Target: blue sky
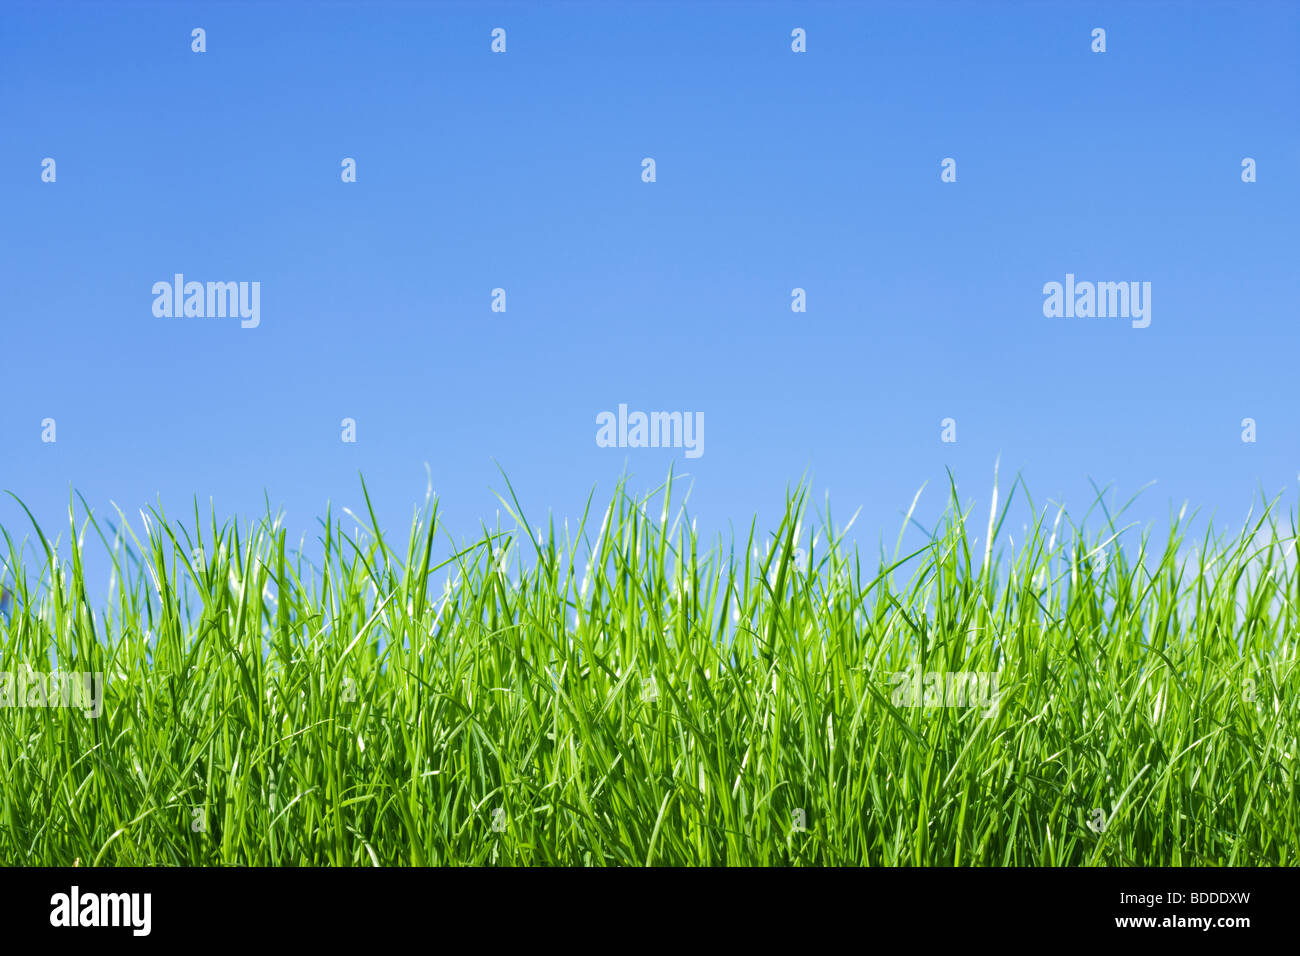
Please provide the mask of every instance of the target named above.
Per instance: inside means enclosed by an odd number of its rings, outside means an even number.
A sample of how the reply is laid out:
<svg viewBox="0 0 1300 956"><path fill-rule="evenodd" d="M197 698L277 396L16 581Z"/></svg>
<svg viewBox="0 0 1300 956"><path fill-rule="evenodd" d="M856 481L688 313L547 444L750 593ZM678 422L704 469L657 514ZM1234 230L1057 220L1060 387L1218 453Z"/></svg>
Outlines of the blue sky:
<svg viewBox="0 0 1300 956"><path fill-rule="evenodd" d="M431 472L449 528L460 535L495 517L500 462L531 514L577 517L591 488L600 500L626 469L634 488L652 488L672 467L693 479L692 510L712 532L774 518L787 485L803 476L872 542L892 538L918 486L930 482L919 513L939 508L950 467L966 500L986 502L995 458L1037 495L1086 509L1092 479L1125 497L1152 480L1137 514L1156 521L1184 501L1238 521L1259 489L1295 498L1300 430L1296 368L1300 291L1300 5L1293 3L790 4L6 3L0 9L0 186L5 388L0 408L0 485L23 499L42 522L63 529L70 487L109 513L161 501L173 513L213 499L220 514L260 514L266 494L296 532L309 531L327 503L359 509L362 471L385 522L403 530ZM1043 317L1043 285L1070 273L1082 280L1151 282L1152 323ZM595 416L618 407L704 412L705 451L597 448ZM262 322L155 317L151 286L180 272L197 281L260 281ZM0 523L21 535L26 519L6 496ZM357 159L357 183L340 182L342 158ZM507 53L490 52L492 28L507 30ZM357 443L340 441L342 418L356 419ZM1258 182L1241 182L1242 158L1256 159ZM939 181L944 157L957 160L957 182ZM806 289L807 313L791 312L792 288ZM790 51L793 28L807 30L807 53ZM57 182L41 182L42 158L57 160ZM206 29L207 52L191 52L192 28ZM1256 419L1257 442L1242 443L1242 418ZM507 312L489 309L495 287L507 289ZM1106 29L1106 53L1091 52L1093 27ZM42 419L56 419L57 442L42 443ZM642 158L655 158L657 182L641 181ZM956 419L957 442L939 440L946 417Z"/></svg>

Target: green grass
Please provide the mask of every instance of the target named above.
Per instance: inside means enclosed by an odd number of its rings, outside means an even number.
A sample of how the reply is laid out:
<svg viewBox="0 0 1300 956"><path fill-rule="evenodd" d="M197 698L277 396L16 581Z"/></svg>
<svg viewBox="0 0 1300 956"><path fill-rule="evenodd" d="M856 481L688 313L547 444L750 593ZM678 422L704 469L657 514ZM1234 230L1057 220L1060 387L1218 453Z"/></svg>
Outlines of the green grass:
<svg viewBox="0 0 1300 956"><path fill-rule="evenodd" d="M512 489L502 499L512 521L468 546L447 541L430 500L400 543L381 534L373 516L323 517L317 540L292 549L273 515L252 524L152 514L136 528L70 507L68 534L56 543L38 529L8 530L1 582L13 594L0 645L0 671L104 672L108 681L100 718L67 708L0 708L0 862L11 865L412 865L437 864L722 865L1294 865L1299 861L1296 518L1266 506L1235 535L1189 537L1181 513L1167 536L1123 526L1098 498L1086 519L1024 501L1037 520L1011 543L1002 524L1017 484L1003 505L969 514L952 491L948 513L910 553L861 555L798 488L770 534L751 526L732 543L698 541L669 484L642 498L620 487L605 510L593 505L572 535L527 523ZM897 707L890 675L914 665L924 672L997 672L1000 701L992 716L970 707ZM114 579L103 607L91 604L82 555L93 546L111 553Z"/></svg>

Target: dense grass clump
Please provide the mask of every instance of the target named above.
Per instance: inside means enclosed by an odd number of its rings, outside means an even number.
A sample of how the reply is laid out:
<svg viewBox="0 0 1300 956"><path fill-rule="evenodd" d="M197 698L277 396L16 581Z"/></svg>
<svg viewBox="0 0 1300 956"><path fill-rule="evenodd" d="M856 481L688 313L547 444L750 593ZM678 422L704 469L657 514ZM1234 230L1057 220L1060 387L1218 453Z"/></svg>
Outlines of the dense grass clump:
<svg viewBox="0 0 1300 956"><path fill-rule="evenodd" d="M28 670L105 674L101 716L73 707L0 707L0 863L11 864L306 865L500 864L1295 865L1299 860L1296 519L1266 507L1236 535L1188 540L1181 513L1167 535L1123 530L1104 510L1095 536L1057 508L1043 509L1018 542L1008 543L995 495L986 526L957 503L912 553L865 557L796 489L776 529L702 547L669 482L642 499L619 487L605 511L590 510L574 534L528 523L512 491L502 500L515 523L466 546L445 543L430 499L398 551L373 518L322 519L318 541L290 549L279 520L176 522L153 510L138 530L75 507L67 539L9 529L0 582L10 594L0 636L0 670L25 681ZM91 603L82 560L88 541L112 554L113 578L106 607ZM991 708L931 690L957 673L997 675ZM915 673L922 695L906 695L898 672Z"/></svg>

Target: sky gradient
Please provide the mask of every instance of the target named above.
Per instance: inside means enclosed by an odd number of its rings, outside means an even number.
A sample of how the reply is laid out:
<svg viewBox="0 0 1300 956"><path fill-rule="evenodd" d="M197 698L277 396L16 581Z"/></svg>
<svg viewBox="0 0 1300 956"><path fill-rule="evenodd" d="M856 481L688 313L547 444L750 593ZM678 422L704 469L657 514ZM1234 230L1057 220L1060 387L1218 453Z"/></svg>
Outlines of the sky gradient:
<svg viewBox="0 0 1300 956"><path fill-rule="evenodd" d="M1297 307L1300 297L1300 5L1293 3L829 4L5 3L0 6L0 190L6 396L0 404L0 488L18 495L49 530L65 532L70 488L108 516L160 501L178 517L212 501L221 516L284 508L291 535L311 531L327 503L360 511L362 472L384 522L403 533L430 473L449 529L462 536L495 519L505 469L531 517L578 518L589 491L601 502L624 472L638 491L658 485L671 466L694 482L690 508L710 534L776 518L786 486L802 477L870 542L892 540L917 488L928 482L918 515L939 509L950 468L966 501L986 502L996 459L1005 482L1019 472L1037 498L1087 509L1093 481L1125 498L1154 479L1134 514L1157 521L1185 501L1237 523L1260 490L1294 501L1300 462ZM1151 324L1043 316L1043 286L1070 273L1081 280L1151 282ZM180 272L197 281L260 281L261 323L154 316L151 286ZM598 448L596 416L619 407L704 413L705 451ZM0 524L21 536L28 520L6 495ZM356 158L357 182L340 181L342 158ZM357 442L341 442L341 419L356 419ZM807 53L791 52L793 28L807 30ZM957 182L940 181L943 158L957 160ZM1257 182L1241 182L1242 158L1257 161ZM494 27L507 30L507 52L490 51ZM192 28L206 29L206 53L191 52ZM507 312L490 310L493 288L507 290ZM806 289L807 312L791 312L793 288ZM941 442L942 419L956 420L957 442ZM1091 52L1093 28L1106 29L1106 53ZM642 182L642 158L655 158L657 181ZM57 160L56 182L41 181L43 158ZM1244 417L1257 422L1257 442L1241 441ZM42 442L44 418L56 420L57 442Z"/></svg>

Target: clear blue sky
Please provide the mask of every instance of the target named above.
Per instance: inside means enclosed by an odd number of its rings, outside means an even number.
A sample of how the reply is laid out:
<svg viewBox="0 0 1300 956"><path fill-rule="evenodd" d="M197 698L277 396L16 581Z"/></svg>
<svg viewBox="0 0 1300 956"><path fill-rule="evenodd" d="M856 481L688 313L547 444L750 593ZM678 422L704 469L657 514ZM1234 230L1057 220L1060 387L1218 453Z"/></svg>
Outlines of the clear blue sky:
<svg viewBox="0 0 1300 956"><path fill-rule="evenodd" d="M591 487L600 500L626 468L636 489L654 486L672 464L695 481L691 505L706 530L773 518L786 485L807 473L842 518L862 505L865 538L892 537L918 486L937 509L950 466L966 499L985 502L995 457L1039 496L1086 507L1090 478L1127 495L1154 478L1142 514L1156 519L1184 501L1239 521L1257 490L1295 492L1300 463L1300 182L1300 5L1289 3L810 4L6 3L0 6L0 260L4 283L0 481L59 531L71 487L108 514L110 498L130 513L158 498L179 515L212 498L221 514L259 514L265 492L299 533L331 502L358 510L363 471L385 521L401 528L423 495L427 461L449 525L458 535L495 516L500 462L533 514L577 517ZM1043 284L1069 274L1088 280L1151 282L1152 323L1043 317ZM618 407L705 413L705 452L597 448L595 416ZM178 272L196 280L261 282L261 321L155 318L151 285ZM21 534L26 520L6 496L0 523ZM342 157L357 159L358 182L340 182ZM507 53L490 52L492 28L507 29ZM957 159L957 183L940 182L942 158ZM807 313L791 313L792 288L807 289ZM507 313L490 311L492 288L507 289ZM641 182L642 157L657 160L657 183ZM944 417L957 420L957 443L939 441ZM357 443L340 441L342 418L357 420ZM807 30L807 54L790 51L793 28ZM1258 182L1241 182L1242 158L1257 160ZM1242 418L1257 420L1258 442L1241 442ZM1090 51L1092 28L1107 30L1107 52ZM206 29L207 53L191 52L192 28ZM57 160L57 182L41 182L42 158ZM44 418L57 420L57 443L40 441Z"/></svg>

